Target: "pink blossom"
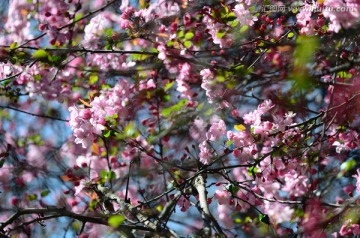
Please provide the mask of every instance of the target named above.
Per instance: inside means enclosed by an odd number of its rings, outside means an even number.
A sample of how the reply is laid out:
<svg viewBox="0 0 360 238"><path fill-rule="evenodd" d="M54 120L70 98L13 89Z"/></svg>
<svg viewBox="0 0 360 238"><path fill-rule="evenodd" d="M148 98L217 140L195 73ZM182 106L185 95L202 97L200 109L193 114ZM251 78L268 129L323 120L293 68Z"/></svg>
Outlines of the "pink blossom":
<svg viewBox="0 0 360 238"><path fill-rule="evenodd" d="M80 110L79 116L83 119L88 120L86 119L90 119L92 115L91 116L91 111L88 109L82 109L84 110Z"/></svg>
<svg viewBox="0 0 360 238"><path fill-rule="evenodd" d="M219 38L217 33L220 32L226 32L228 28L229 27L221 23L215 21L210 17L207 15L206 14L203 18L203 21L209 31L208 32L211 36L213 40L214 44L219 44L220 48L229 47L233 44L233 40L231 35L226 33L220 38ZM210 8L206 8L203 10L208 10L210 15L211 15L211 10Z"/></svg>
<svg viewBox="0 0 360 238"><path fill-rule="evenodd" d="M84 119L80 116L80 110L73 106L74 107L69 107L70 115L69 125L73 131L74 136L76 137L75 142L75 143L80 144L82 144L83 148L85 148L89 147L92 143L94 138L93 133L93 128L89 121Z"/></svg>
<svg viewBox="0 0 360 238"><path fill-rule="evenodd" d="M139 90L151 90L156 89L156 84L155 84L153 79L148 79L150 80L142 80L139 86Z"/></svg>
<svg viewBox="0 0 360 238"><path fill-rule="evenodd" d="M225 205L229 204L230 198L231 198L230 195L229 191L225 190L216 190L214 196L214 198L218 200L218 204L220 205L224 205L225 203Z"/></svg>
<svg viewBox="0 0 360 238"><path fill-rule="evenodd" d="M324 17L329 18L330 22L329 26L329 30L338 33L342 27L343 28L347 29L354 26L356 24L359 17L360 7L360 5L358 1L352 1L332 0L325 0L324 3L324 9L322 13L323 13ZM344 11L336 10L334 9L349 9L347 10L342 10Z"/></svg>
<svg viewBox="0 0 360 238"><path fill-rule="evenodd" d="M26 155L28 163L32 166L40 168L46 166L46 160L44 155L49 151L49 148L46 146L29 145L27 155Z"/></svg>
<svg viewBox="0 0 360 238"><path fill-rule="evenodd" d="M345 222L342 226L339 232L341 236L355 236L360 235L360 228L359 224L352 224L352 220L350 219L346 221Z"/></svg>
<svg viewBox="0 0 360 238"><path fill-rule="evenodd" d="M276 221L276 223L280 223L287 222L291 221L292 216L294 213L294 209L287 205L275 202L264 201L264 203L263 208L265 213L270 217L271 221Z"/></svg>
<svg viewBox="0 0 360 238"><path fill-rule="evenodd" d="M315 21L311 18L312 14L312 11L308 11L310 10L308 9L310 5L309 4L305 4L303 9L302 7L299 12L296 16L297 20L297 24L300 25L301 29L301 33L308 35L313 35L314 33Z"/></svg>
<svg viewBox="0 0 360 238"><path fill-rule="evenodd" d="M180 208L181 206L181 211L184 212L186 212L189 208L191 206L190 202L185 196L181 196L177 203Z"/></svg>
<svg viewBox="0 0 360 238"><path fill-rule="evenodd" d="M203 80L210 80L214 79L214 76L211 70L209 69L204 69L200 71L200 75L202 76Z"/></svg>
<svg viewBox="0 0 360 238"><path fill-rule="evenodd" d="M268 100L264 100L260 105L259 103L258 109L259 113L264 114L274 107L275 106L271 100L269 98Z"/></svg>
<svg viewBox="0 0 360 238"><path fill-rule="evenodd" d="M233 226L233 219L231 217L232 210L229 206L224 204L225 205L218 205L217 209L218 215L219 220L228 228L232 228Z"/></svg>
<svg viewBox="0 0 360 238"><path fill-rule="evenodd" d="M306 208L304 218L302 222L302 223L304 230L304 234L312 238L324 238L326 237L326 233L324 231L322 227L318 227L318 224L322 222L322 221L325 217L325 212L322 206L321 205L321 201L315 198L311 199L309 199L306 204Z"/></svg>
<svg viewBox="0 0 360 238"><path fill-rule="evenodd" d="M91 131L85 130L82 128L78 128L74 129L74 136L76 137L75 142L75 143L80 144L82 144L83 148L88 148L92 143L94 139L94 137Z"/></svg>
<svg viewBox="0 0 360 238"><path fill-rule="evenodd" d="M165 60L166 58L166 46L163 44L162 44L158 46L157 49L159 51L158 58L161 60Z"/></svg>
<svg viewBox="0 0 360 238"><path fill-rule="evenodd" d="M291 196L299 197L305 195L308 190L307 187L307 183L308 179L307 177L303 175L299 175L297 172L293 171L292 172L285 174L285 184L282 190L289 193L290 197Z"/></svg>
<svg viewBox="0 0 360 238"><path fill-rule="evenodd" d="M207 141L203 141L199 146L200 148L200 152L199 156L200 158L200 162L204 164L208 164L210 163L213 156L212 150L210 146L209 146Z"/></svg>
<svg viewBox="0 0 360 238"><path fill-rule="evenodd" d="M352 176L355 178L356 178L356 189L359 194L360 192L360 169L357 169L357 174Z"/></svg>
<svg viewBox="0 0 360 238"><path fill-rule="evenodd" d="M251 135L245 131L241 131L237 132L228 131L227 134L228 139L233 141L235 142L233 142L236 148L244 148L253 145L252 141L253 139Z"/></svg>
<svg viewBox="0 0 360 238"><path fill-rule="evenodd" d="M108 18L108 16L104 13L100 13L91 19L88 25L87 24L84 30L85 34L82 43L84 47L92 49L97 49L100 42L99 41L100 36L102 35L107 28L111 28L111 22Z"/></svg>
<svg viewBox="0 0 360 238"><path fill-rule="evenodd" d="M193 123L189 129L190 136L195 140L199 141L203 141L206 140L206 124L203 119L199 118L200 119L195 119Z"/></svg>
<svg viewBox="0 0 360 238"><path fill-rule="evenodd" d="M257 17L252 15L249 10L245 9L244 5L242 4L237 4L233 10L235 14L235 15L239 21L241 25L247 25L251 26L255 23L253 22L258 20Z"/></svg>
<svg viewBox="0 0 360 238"><path fill-rule="evenodd" d="M221 138L219 137L226 135L226 126L224 121L220 119L218 123L213 123L210 128L208 132L207 131L206 136L208 140L217 141Z"/></svg>

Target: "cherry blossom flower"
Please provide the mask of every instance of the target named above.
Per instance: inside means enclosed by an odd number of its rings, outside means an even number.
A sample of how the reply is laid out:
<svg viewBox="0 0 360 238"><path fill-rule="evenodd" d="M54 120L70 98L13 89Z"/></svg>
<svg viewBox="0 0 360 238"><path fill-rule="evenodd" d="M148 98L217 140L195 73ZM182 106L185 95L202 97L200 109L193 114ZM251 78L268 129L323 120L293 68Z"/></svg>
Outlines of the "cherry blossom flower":
<svg viewBox="0 0 360 238"><path fill-rule="evenodd" d="M294 213L294 209L287 205L275 202L264 201L264 206L263 204L264 212L270 217L271 221L276 221L276 223L280 223L290 221L292 216Z"/></svg>
<svg viewBox="0 0 360 238"><path fill-rule="evenodd" d="M357 174L352 176L355 178L356 178L356 189L359 194L360 192L360 169L357 169Z"/></svg>
<svg viewBox="0 0 360 238"><path fill-rule="evenodd" d="M207 139L213 141L217 141L221 138L219 137L226 135L226 126L224 121L220 119L218 123L213 123L210 128L208 132L206 134Z"/></svg>
<svg viewBox="0 0 360 238"><path fill-rule="evenodd" d="M242 4L237 4L233 10L237 18L242 25L247 25L251 26L255 23L254 22L258 20L256 16L252 16L252 15L249 10L245 9L245 6Z"/></svg>
<svg viewBox="0 0 360 238"><path fill-rule="evenodd" d="M232 228L233 226L233 220L230 215L232 210L228 205L218 205L217 209L218 215L219 220L228 228Z"/></svg>
<svg viewBox="0 0 360 238"><path fill-rule="evenodd" d="M229 191L225 190L216 190L214 196L214 198L218 200L218 204L220 205L229 204L231 198L230 195Z"/></svg>
<svg viewBox="0 0 360 238"><path fill-rule="evenodd" d="M354 26L357 22L359 16L360 10L360 5L358 1L352 1L332 0L324 0L324 8L323 12L324 17L329 18L330 22L329 26L329 30L335 32L339 32L341 28L347 29Z"/></svg>
<svg viewBox="0 0 360 238"><path fill-rule="evenodd" d="M339 232L341 236L355 236L360 235L360 228L359 224L352 224L352 220L350 219L343 224Z"/></svg>
<svg viewBox="0 0 360 238"><path fill-rule="evenodd" d="M290 197L291 196L299 197L305 195L308 189L307 188L307 183L308 179L307 176L301 175L300 175L294 171L291 172L286 174L285 175L285 185L282 190L289 193Z"/></svg>
<svg viewBox="0 0 360 238"><path fill-rule="evenodd" d="M208 164L210 163L213 156L212 149L208 144L208 142L207 141L203 141L199 146L200 148L200 152L199 156L200 158L200 162L204 164Z"/></svg>

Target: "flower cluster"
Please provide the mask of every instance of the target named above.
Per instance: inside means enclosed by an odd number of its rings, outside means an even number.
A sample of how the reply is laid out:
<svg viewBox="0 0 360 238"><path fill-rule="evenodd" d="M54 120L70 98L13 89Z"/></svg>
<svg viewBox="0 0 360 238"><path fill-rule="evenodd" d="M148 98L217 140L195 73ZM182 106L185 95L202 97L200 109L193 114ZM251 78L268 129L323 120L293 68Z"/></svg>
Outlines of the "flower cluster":
<svg viewBox="0 0 360 238"><path fill-rule="evenodd" d="M30 97L33 97L37 95L42 95L43 98L47 100L58 100L59 102L63 102L71 96L70 82L72 75L67 73L60 72L55 68L44 68L39 62L30 68L26 68L22 73L16 80L16 84L25 86L25 90L29 93Z"/></svg>
<svg viewBox="0 0 360 238"><path fill-rule="evenodd" d="M219 108L227 108L229 107L229 103L225 98L224 100L224 95L226 90L224 87L224 85L218 82L217 81L215 76L213 72L209 69L204 69L200 71L200 75L202 76L202 81L201 88L203 88L206 92L206 96L208 97L209 103L213 103L219 101L220 103Z"/></svg>
<svg viewBox="0 0 360 238"><path fill-rule="evenodd" d="M126 81L121 79L111 90L104 90L100 96L94 98L94 100L90 103L91 109L80 109L75 106L69 107L70 115L69 123L74 134L76 143L81 143L84 148L90 147L95 137L95 134L102 135L102 131L105 130L108 117L114 117L119 120L120 118L124 119L128 114L128 108L127 108L132 88L131 84Z"/></svg>
<svg viewBox="0 0 360 238"><path fill-rule="evenodd" d="M341 28L347 29L352 27L355 26L358 20L359 15L360 11L360 2L358 1L351 1L331 0L325 0L324 3L325 8L323 9L329 9L331 10L323 11L323 15L330 20L329 29L331 31L335 32L339 32Z"/></svg>
<svg viewBox="0 0 360 238"><path fill-rule="evenodd" d="M210 147L209 142L210 141L219 141L219 140L222 136L226 135L226 126L224 121L223 120L219 120L216 124L216 122L212 123L212 124L209 130L206 134L207 140L202 142L199 146L200 148L200 155L199 153L200 161L204 164L210 164L211 162L211 158L215 155L213 154L214 150L214 149Z"/></svg>

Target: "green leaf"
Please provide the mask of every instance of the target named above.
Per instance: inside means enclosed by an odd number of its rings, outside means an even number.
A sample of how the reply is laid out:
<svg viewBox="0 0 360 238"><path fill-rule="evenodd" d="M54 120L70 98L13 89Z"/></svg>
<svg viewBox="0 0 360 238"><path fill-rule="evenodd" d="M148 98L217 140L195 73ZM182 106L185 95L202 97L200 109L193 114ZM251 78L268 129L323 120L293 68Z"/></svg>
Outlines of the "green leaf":
<svg viewBox="0 0 360 238"><path fill-rule="evenodd" d="M235 19L236 20L230 21L227 23L232 27L236 27L239 23L239 21Z"/></svg>
<svg viewBox="0 0 360 238"><path fill-rule="evenodd" d="M226 20L229 22L236 20L237 18L234 13L235 12L232 12L228 14Z"/></svg>
<svg viewBox="0 0 360 238"><path fill-rule="evenodd" d="M56 55L53 56L49 55L48 58L49 61L53 63L60 63L61 60L62 62L62 58L60 56Z"/></svg>
<svg viewBox="0 0 360 238"><path fill-rule="evenodd" d="M311 64L314 60L314 53L317 49L319 44L317 38L303 35L296 38L296 43L297 47L295 49L293 56L294 60L294 64L293 71L290 76L290 79L294 81L294 90L300 90L307 89L311 88L313 83L312 79L309 75L306 65Z"/></svg>
<svg viewBox="0 0 360 238"><path fill-rule="evenodd" d="M216 78L217 81L220 82L225 82L226 79L224 75L217 75Z"/></svg>
<svg viewBox="0 0 360 238"><path fill-rule="evenodd" d="M268 215L266 214L260 214L259 217L260 221L264 223L265 224L270 225L270 220Z"/></svg>
<svg viewBox="0 0 360 238"><path fill-rule="evenodd" d="M111 135L111 131L110 130L107 130L103 131L103 135L106 139L107 138Z"/></svg>
<svg viewBox="0 0 360 238"><path fill-rule="evenodd" d="M225 187L227 191L228 190L232 195L235 195L239 190L240 189L232 184L229 184Z"/></svg>
<svg viewBox="0 0 360 238"><path fill-rule="evenodd" d="M0 162L0 168L2 168L5 162L5 159L2 159Z"/></svg>
<svg viewBox="0 0 360 238"><path fill-rule="evenodd" d="M180 38L184 36L184 30L180 30L177 34L178 38Z"/></svg>
<svg viewBox="0 0 360 238"><path fill-rule="evenodd" d="M163 96L162 99L165 103L166 102L170 101L171 97L171 96L167 94Z"/></svg>
<svg viewBox="0 0 360 238"><path fill-rule="evenodd" d="M116 179L116 173L112 171L109 171L107 174L107 176L108 180L112 180Z"/></svg>
<svg viewBox="0 0 360 238"><path fill-rule="evenodd" d="M234 221L234 223L239 224L241 224L243 222L241 218L235 218Z"/></svg>
<svg viewBox="0 0 360 238"><path fill-rule="evenodd" d="M108 220L108 223L111 227L116 228L120 226L125 220L125 216L123 215L113 215L115 216L111 216Z"/></svg>
<svg viewBox="0 0 360 238"><path fill-rule="evenodd" d="M105 34L107 37L111 37L113 32L114 31L110 28L109 28L105 30Z"/></svg>
<svg viewBox="0 0 360 238"><path fill-rule="evenodd" d="M184 45L186 48L190 48L192 44L192 42L190 41L186 41L185 40Z"/></svg>
<svg viewBox="0 0 360 238"><path fill-rule="evenodd" d="M29 201L33 201L37 199L37 194L31 194L27 196L27 200Z"/></svg>
<svg viewBox="0 0 360 238"><path fill-rule="evenodd" d="M229 147L235 142L232 140L230 140L226 142L226 146Z"/></svg>
<svg viewBox="0 0 360 238"><path fill-rule="evenodd" d="M35 59L43 59L48 57L48 53L44 50L42 49L38 49L40 50L36 50L32 55Z"/></svg>
<svg viewBox="0 0 360 238"><path fill-rule="evenodd" d="M165 86L165 91L169 90L173 85L174 85L175 81L174 81L167 83Z"/></svg>
<svg viewBox="0 0 360 238"><path fill-rule="evenodd" d="M171 40L167 42L167 47L172 47L175 43L176 42Z"/></svg>
<svg viewBox="0 0 360 238"><path fill-rule="evenodd" d="M249 175L253 175L258 172L258 168L254 166L248 168L248 173Z"/></svg>
<svg viewBox="0 0 360 238"><path fill-rule="evenodd" d="M292 38L294 35L293 31L292 33L291 31L287 36L287 38Z"/></svg>
<svg viewBox="0 0 360 238"><path fill-rule="evenodd" d="M90 84L95 84L98 80L98 75L90 75L89 80Z"/></svg>
<svg viewBox="0 0 360 238"><path fill-rule="evenodd" d="M134 122L132 121L128 123L124 129L125 134L130 137L136 135L137 137L136 132L136 127Z"/></svg>
<svg viewBox="0 0 360 238"><path fill-rule="evenodd" d="M83 17L83 13L78 13L75 17L74 21L77 21Z"/></svg>
<svg viewBox="0 0 360 238"><path fill-rule="evenodd" d="M10 50L11 50L15 49L18 45L18 43L17 42L13 42L10 46Z"/></svg>
<svg viewBox="0 0 360 238"><path fill-rule="evenodd" d="M99 202L95 199L91 200L91 201L89 205L89 209L90 211L94 211L98 203Z"/></svg>
<svg viewBox="0 0 360 238"><path fill-rule="evenodd" d="M183 106L189 101L186 99L182 99L184 100L180 100L177 104L172 106L168 108L166 108L162 110L162 114L163 116L167 116L171 114L172 112L176 111L180 111L182 107Z"/></svg>
<svg viewBox="0 0 360 238"><path fill-rule="evenodd" d="M107 171L106 170L102 170L100 173L100 178L106 178L107 174Z"/></svg>
<svg viewBox="0 0 360 238"><path fill-rule="evenodd" d="M249 27L248 25L243 25L240 29L240 33L243 33L247 31Z"/></svg>
<svg viewBox="0 0 360 238"><path fill-rule="evenodd" d="M355 160L351 159L352 160L349 160L345 162L340 165L340 170L343 171L347 172L348 171L354 168L356 165L357 164Z"/></svg>
<svg viewBox="0 0 360 238"><path fill-rule="evenodd" d="M40 195L42 196L40 197L46 197L50 192L51 191L47 189L43 191L42 191Z"/></svg>
<svg viewBox="0 0 360 238"><path fill-rule="evenodd" d="M216 32L216 36L220 39L224 37L226 33L225 31L221 30L222 31L218 31Z"/></svg>
<svg viewBox="0 0 360 238"><path fill-rule="evenodd" d="M188 40L193 38L194 37L194 33L190 32L189 32L185 34L185 39Z"/></svg>

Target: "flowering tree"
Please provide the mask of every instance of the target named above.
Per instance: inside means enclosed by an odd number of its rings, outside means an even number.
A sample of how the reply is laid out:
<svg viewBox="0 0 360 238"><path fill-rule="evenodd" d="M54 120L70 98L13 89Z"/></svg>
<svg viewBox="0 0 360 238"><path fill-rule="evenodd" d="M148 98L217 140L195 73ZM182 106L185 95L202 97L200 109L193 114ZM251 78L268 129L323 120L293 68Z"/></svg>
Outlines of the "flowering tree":
<svg viewBox="0 0 360 238"><path fill-rule="evenodd" d="M360 235L359 217L360 187L360 143L359 139L360 89L359 26L360 0L289 1L227 0L198 1L174 0L170 1L40 0L2 0L0 50L0 141L0 237L56 236L73 237L102 237L106 236L141 237L289 237L345 237Z"/></svg>

